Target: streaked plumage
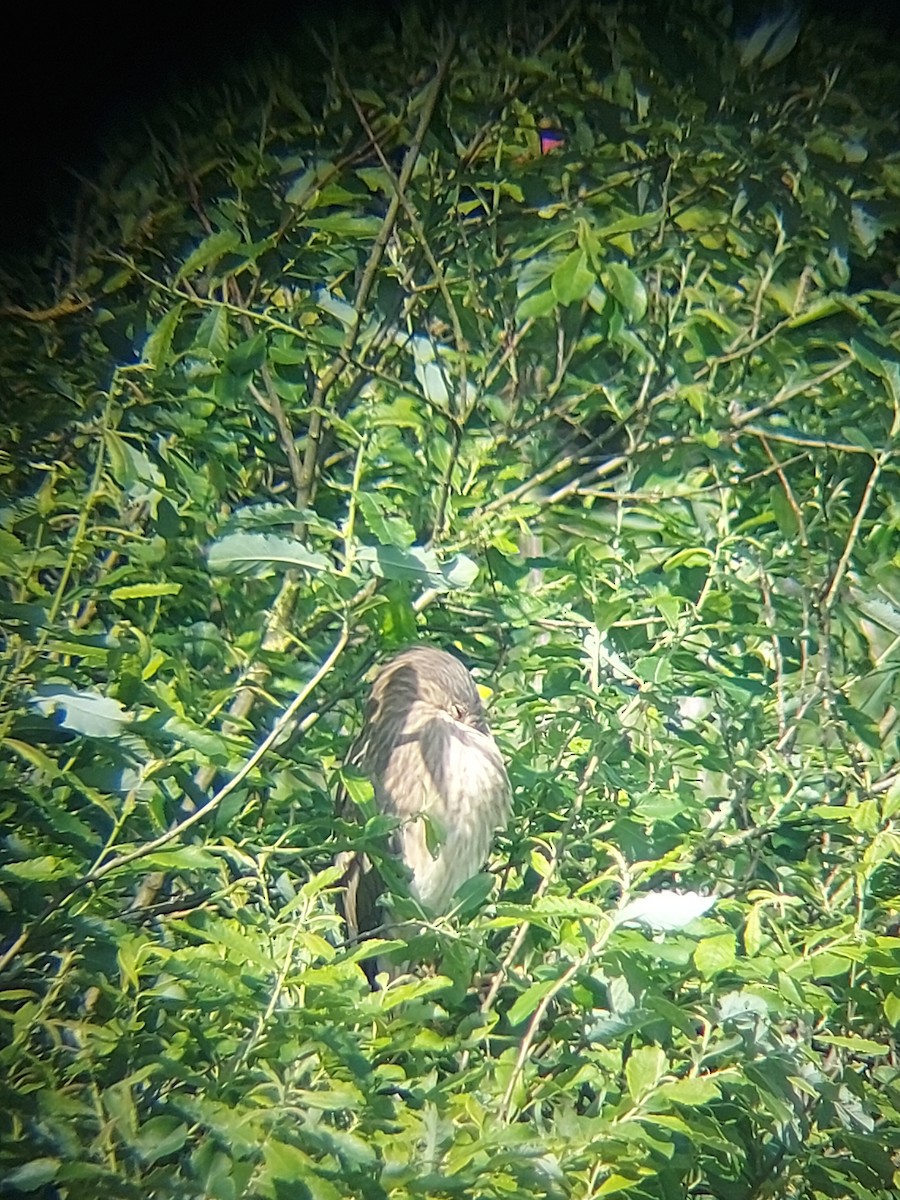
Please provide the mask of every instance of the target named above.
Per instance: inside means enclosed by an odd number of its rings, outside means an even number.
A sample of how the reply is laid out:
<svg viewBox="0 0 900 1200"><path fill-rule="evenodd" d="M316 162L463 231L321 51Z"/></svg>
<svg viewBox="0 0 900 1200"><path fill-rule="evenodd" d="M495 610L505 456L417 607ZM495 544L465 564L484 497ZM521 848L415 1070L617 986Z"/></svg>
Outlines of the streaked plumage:
<svg viewBox="0 0 900 1200"><path fill-rule="evenodd" d="M390 836L389 849L410 872L410 893L428 913L437 914L446 911L457 888L484 866L495 831L506 827L510 811L510 786L501 756L487 725L477 686L465 666L452 655L428 646L414 646L393 657L377 674L366 705L364 728L349 757L372 780L378 812L398 817L402 823ZM343 907L350 937L364 936L383 924L379 901L384 886L367 855L345 853L340 860L346 868ZM429 829L420 814L427 814Z"/></svg>

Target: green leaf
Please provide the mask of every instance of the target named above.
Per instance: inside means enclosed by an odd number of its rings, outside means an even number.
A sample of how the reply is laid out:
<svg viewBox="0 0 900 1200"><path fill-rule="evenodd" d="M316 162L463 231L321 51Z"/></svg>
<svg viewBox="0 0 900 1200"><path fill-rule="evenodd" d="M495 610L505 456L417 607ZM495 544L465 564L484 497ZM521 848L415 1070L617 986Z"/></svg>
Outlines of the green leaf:
<svg viewBox="0 0 900 1200"><path fill-rule="evenodd" d="M266 360L267 340L265 332L260 332L234 346L224 357L224 363L228 370L236 375L248 375L261 368Z"/></svg>
<svg viewBox="0 0 900 1200"><path fill-rule="evenodd" d="M627 1060L625 1068L625 1077L631 1099L636 1102L645 1098L647 1094L654 1091L668 1070L668 1062L664 1053L658 1046L639 1046Z"/></svg>
<svg viewBox="0 0 900 1200"><path fill-rule="evenodd" d="M7 878L28 882L43 882L70 877L78 873L72 864L52 855L43 855L25 860L9 861L0 866L0 874Z"/></svg>
<svg viewBox="0 0 900 1200"><path fill-rule="evenodd" d="M5 1183L7 1187L22 1192L32 1192L47 1185L57 1178L61 1164L59 1159L48 1157L37 1157L5 1173Z"/></svg>
<svg viewBox="0 0 900 1200"><path fill-rule="evenodd" d="M348 213L338 213L331 215L305 218L304 223L307 227L325 232L350 238L363 238L367 239L375 236L381 228L381 220L373 216L359 216Z"/></svg>
<svg viewBox="0 0 900 1200"><path fill-rule="evenodd" d="M552 291L558 302L564 306L585 298L597 282L595 274L588 266L587 256L584 251L578 250L572 252L554 272L552 278ZM524 305L519 305L519 315L521 320Z"/></svg>
<svg viewBox="0 0 900 1200"><path fill-rule="evenodd" d="M479 574L479 567L472 559L463 554L456 554L441 566L441 574L446 586L452 590L464 590L470 588L475 582Z"/></svg>
<svg viewBox="0 0 900 1200"><path fill-rule="evenodd" d="M659 1089L658 1094L674 1103L688 1107L707 1105L720 1097L720 1088L715 1080L704 1077L690 1077L663 1084Z"/></svg>
<svg viewBox="0 0 900 1200"><path fill-rule="evenodd" d="M209 547L207 554L210 571L221 574L264 574L287 568L301 568L319 572L331 572L334 568L325 556L310 550L301 540L272 534L252 533L237 533L223 536Z"/></svg>
<svg viewBox="0 0 900 1200"><path fill-rule="evenodd" d="M177 595L182 589L182 583L144 583L114 588L110 593L110 598L115 601L119 601L168 595Z"/></svg>
<svg viewBox="0 0 900 1200"><path fill-rule="evenodd" d="M510 1009L508 1015L508 1019L511 1025L517 1025L533 1013L541 1001L556 985L557 981L553 979L533 983L518 997Z"/></svg>
<svg viewBox="0 0 900 1200"><path fill-rule="evenodd" d="M631 269L620 263L609 263L604 273L603 282L608 290L622 306L633 323L638 323L642 321L647 311L647 294L644 285Z"/></svg>
<svg viewBox="0 0 900 1200"><path fill-rule="evenodd" d="M206 313L200 323L194 341L195 347L207 349L215 358L222 360L227 356L231 343L231 329L230 314L225 307L216 306Z"/></svg>
<svg viewBox="0 0 900 1200"><path fill-rule="evenodd" d="M524 322L530 319L547 315L557 307L558 301L554 290L549 288L532 293L519 303L516 310L516 314L518 322Z"/></svg>
<svg viewBox="0 0 900 1200"><path fill-rule="evenodd" d="M30 701L31 706L45 717L54 717L61 727L96 738L117 738L121 736L124 728L133 718L118 701L94 692L71 688L61 684L38 684Z"/></svg>
<svg viewBox="0 0 900 1200"><path fill-rule="evenodd" d="M253 930L251 937L244 933L236 922L222 920L205 913L195 913L184 925L184 929L190 932L193 938L201 938L208 943L221 949L239 963L253 963L267 971L275 968L275 960L267 950L266 941Z"/></svg>
<svg viewBox="0 0 900 1200"><path fill-rule="evenodd" d="M738 40L740 66L745 68L756 62L763 70L775 65L790 53L797 41L800 30L800 19L797 9L788 4L780 9L760 12L750 33Z"/></svg>
<svg viewBox="0 0 900 1200"><path fill-rule="evenodd" d="M265 1166L263 1181L267 1183L267 1178L290 1185L296 1190L298 1186L313 1200L340 1200L344 1193L317 1171L315 1161L298 1148L271 1137L264 1140L262 1149ZM277 1196L277 1189L271 1193Z"/></svg>
<svg viewBox="0 0 900 1200"><path fill-rule="evenodd" d="M315 161L297 177L288 189L285 196L286 203L292 206L307 200L312 192L323 182L335 174L334 164L328 159L320 158Z"/></svg>
<svg viewBox="0 0 900 1200"><path fill-rule="evenodd" d="M881 1056L891 1054L890 1046L871 1039L858 1036L851 1036L820 1034L816 1033L816 1038L820 1041L838 1048L847 1050L851 1053L869 1056Z"/></svg>
<svg viewBox="0 0 900 1200"><path fill-rule="evenodd" d="M241 243L240 235L235 230L223 230L207 236L184 262L176 275L176 283L219 261L223 256L236 250Z"/></svg>
<svg viewBox="0 0 900 1200"><path fill-rule="evenodd" d="M47 778L51 779L61 772L55 760L39 749L19 739L9 738L4 738L2 744L19 756Z"/></svg>
<svg viewBox="0 0 900 1200"><path fill-rule="evenodd" d="M631 1177L616 1173L612 1173L594 1190L594 1195L611 1195L637 1188L640 1182L639 1176Z"/></svg>
<svg viewBox="0 0 900 1200"><path fill-rule="evenodd" d="M355 555L356 561L375 575L388 579L413 581L421 585L442 590L452 590L467 587L477 573L477 566L464 556L458 555L445 566L441 566L435 552L417 547L402 549L398 546L358 546Z"/></svg>
<svg viewBox="0 0 900 1200"><path fill-rule="evenodd" d="M357 498L359 509L367 528L380 543L398 546L401 550L409 548L415 540L415 529L409 521L396 514L396 507L387 496L379 493L361 493Z"/></svg>
<svg viewBox="0 0 900 1200"><path fill-rule="evenodd" d="M611 239L625 233L659 227L665 215L662 209L651 212L622 216L616 220L605 224L599 224L592 227L593 232L596 237L607 239Z"/></svg>
<svg viewBox="0 0 900 1200"><path fill-rule="evenodd" d="M705 938L697 945L693 956L696 967L704 978L711 979L724 971L732 969L736 960L736 947L735 936L731 933Z"/></svg>
<svg viewBox="0 0 900 1200"><path fill-rule="evenodd" d="M383 994L379 1006L386 1011L395 1009L412 1001L438 995L451 989L453 985L451 980L444 976L437 975L431 978L421 979L414 983L392 985L388 991Z"/></svg>
<svg viewBox="0 0 900 1200"><path fill-rule="evenodd" d="M889 992L885 997L883 1006L886 1019L891 1026L896 1027L900 1024L900 995L896 992Z"/></svg>
<svg viewBox="0 0 900 1200"><path fill-rule="evenodd" d="M164 476L155 463L142 449L108 429L104 437L111 473L132 500L137 502L150 501L154 512L161 497L159 489L165 486Z"/></svg>
<svg viewBox="0 0 900 1200"><path fill-rule="evenodd" d="M171 348L175 333L180 321L185 302L179 302L168 310L145 341L141 361L152 370L156 371L168 364L171 356Z"/></svg>
<svg viewBox="0 0 900 1200"><path fill-rule="evenodd" d="M170 850L163 850L141 857L140 861L144 869L171 870L217 870L220 866L219 860L198 846L183 846Z"/></svg>
<svg viewBox="0 0 900 1200"><path fill-rule="evenodd" d="M712 552L704 547L687 547L670 556L663 565L663 569L668 572L684 567L709 566L714 558Z"/></svg>
<svg viewBox="0 0 900 1200"><path fill-rule="evenodd" d="M142 1160L147 1163L153 1163L180 1150L187 1140L187 1126L176 1117L168 1116L157 1116L149 1119L141 1126L133 1143L137 1152Z"/></svg>

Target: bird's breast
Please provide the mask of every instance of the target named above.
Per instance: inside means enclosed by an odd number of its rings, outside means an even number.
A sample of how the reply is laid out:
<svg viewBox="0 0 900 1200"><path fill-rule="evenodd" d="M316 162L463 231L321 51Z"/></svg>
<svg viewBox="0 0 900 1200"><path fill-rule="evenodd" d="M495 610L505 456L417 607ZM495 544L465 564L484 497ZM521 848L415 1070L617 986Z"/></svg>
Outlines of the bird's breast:
<svg viewBox="0 0 900 1200"><path fill-rule="evenodd" d="M406 733L397 746L382 780L381 809L406 819L396 833L399 856L412 874L411 893L428 910L436 914L447 909L457 888L481 869L488 855L495 830L505 827L509 818L510 790L505 768L494 740L489 736L446 715L437 713ZM427 823L418 817L427 815Z"/></svg>

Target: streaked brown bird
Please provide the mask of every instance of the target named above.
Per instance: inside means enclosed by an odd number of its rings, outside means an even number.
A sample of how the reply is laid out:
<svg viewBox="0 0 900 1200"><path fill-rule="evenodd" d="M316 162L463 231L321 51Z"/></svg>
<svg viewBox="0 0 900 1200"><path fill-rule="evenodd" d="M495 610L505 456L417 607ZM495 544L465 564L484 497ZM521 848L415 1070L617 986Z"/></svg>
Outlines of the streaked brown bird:
<svg viewBox="0 0 900 1200"><path fill-rule="evenodd" d="M398 818L400 824L390 833L388 850L410 872L409 892L427 913L436 915L446 911L457 888L480 870L487 858L495 831L506 827L510 813L511 789L501 754L490 732L476 685L466 666L449 653L425 645L408 648L386 663L375 677L365 709L364 727L348 758L372 781L377 812ZM338 857L345 869L342 908L351 939L371 934L385 923L380 901L385 887L375 866L366 854L350 852Z"/></svg>

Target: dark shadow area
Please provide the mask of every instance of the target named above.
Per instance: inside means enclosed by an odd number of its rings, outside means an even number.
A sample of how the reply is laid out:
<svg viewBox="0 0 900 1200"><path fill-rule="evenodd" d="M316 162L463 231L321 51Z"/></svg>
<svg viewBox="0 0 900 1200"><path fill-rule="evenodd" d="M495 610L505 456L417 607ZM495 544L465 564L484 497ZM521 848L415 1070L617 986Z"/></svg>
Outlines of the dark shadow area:
<svg viewBox="0 0 900 1200"><path fill-rule="evenodd" d="M0 193L0 251L39 251L46 222L52 212L66 219L78 196L78 175L91 177L118 133L149 119L163 100L238 78L255 59L273 53L296 53L299 59L315 57L315 31L327 38L330 24L363 44L379 36L379 27L390 22L399 32L405 6L398 0L303 0L292 4L278 1L235 17L208 3L184 6L175 14L148 9L135 24L107 14L86 16L79 10L62 10L50 20L36 7L22 11L23 31L10 55L17 58L0 81L0 101L5 118L5 184ZM801 6L807 16L829 15L848 36L867 26L881 32L884 55L893 58L900 40L900 11L889 5L840 3L836 0L821 0ZM752 27L755 15L781 7L761 0L735 0L732 27ZM458 26L465 26L466 4L428 4L429 20L445 13ZM656 19L656 2L626 6L645 11L648 20ZM522 27L527 27L529 4L520 5Z"/></svg>
<svg viewBox="0 0 900 1200"><path fill-rule="evenodd" d="M398 6L390 0L353 0L278 2L236 16L208 3L180 7L178 11L136 10L137 22L107 13L85 15L84 10L61 10L50 19L37 7L21 10L22 33L10 55L19 57L0 80L0 104L4 113L5 179L0 195L0 252L40 250L41 232L52 212L64 217L76 202L79 175L91 176L118 134L148 119L164 100L219 84L242 73L257 58L295 47L300 58L313 50L313 30L327 37L329 25L370 27L391 19Z"/></svg>

